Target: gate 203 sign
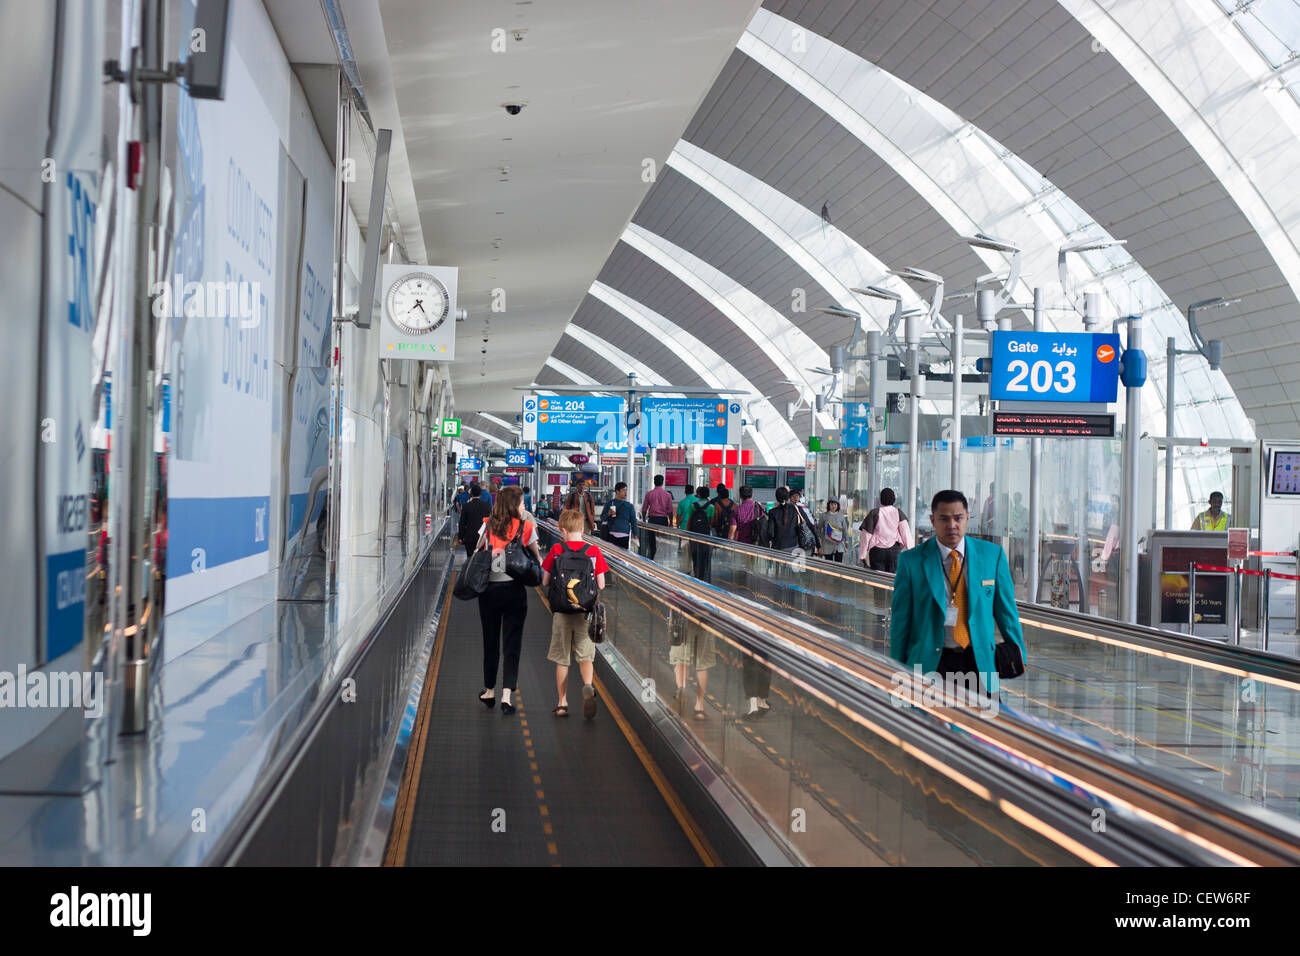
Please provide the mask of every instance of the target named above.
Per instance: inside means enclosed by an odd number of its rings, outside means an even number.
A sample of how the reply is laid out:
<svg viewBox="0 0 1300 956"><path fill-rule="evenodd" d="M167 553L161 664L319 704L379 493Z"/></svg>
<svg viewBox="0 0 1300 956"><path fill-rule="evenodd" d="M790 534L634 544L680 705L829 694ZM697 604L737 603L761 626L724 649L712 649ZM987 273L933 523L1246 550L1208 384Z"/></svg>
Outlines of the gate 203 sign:
<svg viewBox="0 0 1300 956"><path fill-rule="evenodd" d="M1109 403L1118 399L1120 336L1107 333L1012 332L995 330L992 334L990 396L993 400L1054 402Z"/></svg>

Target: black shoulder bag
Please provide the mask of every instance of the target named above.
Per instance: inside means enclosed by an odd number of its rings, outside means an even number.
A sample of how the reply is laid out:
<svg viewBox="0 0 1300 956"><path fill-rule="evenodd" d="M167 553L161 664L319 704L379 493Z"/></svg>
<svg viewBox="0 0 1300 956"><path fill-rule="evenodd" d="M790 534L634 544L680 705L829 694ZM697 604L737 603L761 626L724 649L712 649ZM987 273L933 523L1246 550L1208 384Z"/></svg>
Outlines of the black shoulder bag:
<svg viewBox="0 0 1300 956"><path fill-rule="evenodd" d="M480 547L472 553L453 590L453 595L460 600L475 600L486 590L489 583L491 570L491 550Z"/></svg>
<svg viewBox="0 0 1300 956"><path fill-rule="evenodd" d="M518 534L504 548L505 572L515 581L529 587L540 586L542 579L542 569L529 549L522 544L525 523L521 520Z"/></svg>

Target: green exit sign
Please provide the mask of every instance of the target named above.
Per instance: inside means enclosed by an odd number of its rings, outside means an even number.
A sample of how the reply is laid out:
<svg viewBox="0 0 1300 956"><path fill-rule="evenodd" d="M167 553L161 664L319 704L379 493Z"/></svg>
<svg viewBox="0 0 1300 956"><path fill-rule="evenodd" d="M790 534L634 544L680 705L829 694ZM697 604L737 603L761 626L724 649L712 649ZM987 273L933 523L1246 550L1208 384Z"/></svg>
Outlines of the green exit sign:
<svg viewBox="0 0 1300 956"><path fill-rule="evenodd" d="M814 453L837 450L841 447L839 436L810 436L809 441L809 451Z"/></svg>
<svg viewBox="0 0 1300 956"><path fill-rule="evenodd" d="M446 418L442 420L442 427L441 434L445 437L459 437L461 433L461 420L453 418Z"/></svg>

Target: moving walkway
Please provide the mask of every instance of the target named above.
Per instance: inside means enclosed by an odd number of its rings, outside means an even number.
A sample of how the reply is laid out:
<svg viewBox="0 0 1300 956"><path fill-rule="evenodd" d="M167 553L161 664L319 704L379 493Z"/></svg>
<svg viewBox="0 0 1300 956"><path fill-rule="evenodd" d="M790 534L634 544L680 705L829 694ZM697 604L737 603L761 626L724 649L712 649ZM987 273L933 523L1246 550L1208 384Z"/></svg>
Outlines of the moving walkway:
<svg viewBox="0 0 1300 956"><path fill-rule="evenodd" d="M540 597L530 607L521 692L528 727L522 729L476 703L478 624L474 607L453 601L430 674L433 690L417 796L412 804L404 862L683 862L686 846L703 862L781 865L1200 865L1300 863L1300 827L1192 787L1183 779L1029 721L992 721L971 700L928 700L899 667L793 617L616 548L605 548L612 569L605 601L611 635L596 657L602 713L590 724L551 717L552 672L544 657ZM486 826L492 809L509 803L528 829L512 844ZM746 719L752 682L764 680L770 709L759 719ZM568 822L527 805L543 791L548 804L568 807ZM532 820L551 820L551 849ZM556 530L544 525L544 547Z"/></svg>
<svg viewBox="0 0 1300 956"><path fill-rule="evenodd" d="M1025 678L1002 684L1003 708L1028 721L1038 720L1109 749L1173 771L1202 788L1238 798L1294 819L1300 815L1300 662L1282 656L1150 628L1130 626L1041 605L1020 604L1020 614L1029 651ZM809 624L864 659L888 655L891 576L810 556L803 557L657 526L657 563L688 576L700 571L713 586Z"/></svg>

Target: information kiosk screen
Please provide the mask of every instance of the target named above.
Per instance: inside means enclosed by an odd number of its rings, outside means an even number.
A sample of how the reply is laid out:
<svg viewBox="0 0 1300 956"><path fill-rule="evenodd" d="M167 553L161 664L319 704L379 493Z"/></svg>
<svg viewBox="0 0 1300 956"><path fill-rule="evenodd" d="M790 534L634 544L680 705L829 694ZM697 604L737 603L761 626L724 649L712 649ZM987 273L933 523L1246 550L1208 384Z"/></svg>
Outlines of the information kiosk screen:
<svg viewBox="0 0 1300 956"><path fill-rule="evenodd" d="M1272 479L1270 485L1272 495L1295 495L1300 496L1300 451L1280 451L1274 450L1272 454Z"/></svg>

